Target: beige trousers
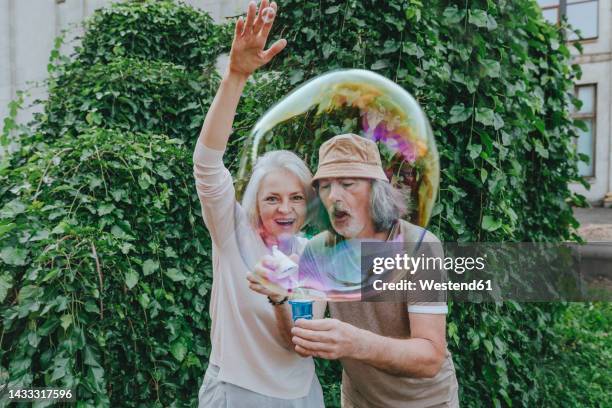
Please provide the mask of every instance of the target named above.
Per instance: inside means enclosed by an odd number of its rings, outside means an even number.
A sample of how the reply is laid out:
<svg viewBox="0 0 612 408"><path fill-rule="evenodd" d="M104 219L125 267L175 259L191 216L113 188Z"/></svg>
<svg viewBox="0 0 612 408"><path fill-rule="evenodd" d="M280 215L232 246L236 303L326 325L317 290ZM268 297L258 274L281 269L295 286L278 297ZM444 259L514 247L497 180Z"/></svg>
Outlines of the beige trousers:
<svg viewBox="0 0 612 408"><path fill-rule="evenodd" d="M313 381L309 393L305 397L293 399L281 399L268 396L225 382L218 380L219 367L213 365L209 365L198 394L198 408L324 408L324 403L322 389L316 375L313 376Z"/></svg>

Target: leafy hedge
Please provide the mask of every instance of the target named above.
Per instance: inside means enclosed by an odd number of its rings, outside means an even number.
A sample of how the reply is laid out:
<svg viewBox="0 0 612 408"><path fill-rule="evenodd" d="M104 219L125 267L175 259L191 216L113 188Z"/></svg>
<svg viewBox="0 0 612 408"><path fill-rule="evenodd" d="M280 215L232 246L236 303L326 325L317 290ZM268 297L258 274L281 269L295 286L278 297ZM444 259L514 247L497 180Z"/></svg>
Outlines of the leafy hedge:
<svg viewBox="0 0 612 408"><path fill-rule="evenodd" d="M542 367L544 375L552 380L542 384L548 388L547 395L549 395L548 406L577 406L604 407L609 405L610 393L612 386L612 339L609 333L609 329L612 325L612 303L608 302L590 303L574 303L570 305L553 327L554 334L560 339L558 343L559 351L557 360Z"/></svg>
<svg viewBox="0 0 612 408"><path fill-rule="evenodd" d="M204 226L199 218L199 202L194 196L189 152L179 140L151 134L131 134L92 128L80 135L77 143L71 136L55 141L52 147L41 145L31 150L27 161L2 178L12 187L11 200L2 209L3 228L2 269L1 280L16 290L1 293L4 342L1 354L12 382L26 384L39 383L76 388L79 402L97 406L125 400L130 394L134 404L162 398L167 403L197 388L210 347L200 339L206 336L210 322L205 312L210 283L210 254Z"/></svg>
<svg viewBox="0 0 612 408"><path fill-rule="evenodd" d="M0 312L4 323L0 337L0 377L22 385L76 386L79 406L117 405L130 406L194 406L209 350L208 290L210 286L210 242L202 222L191 174L191 151L219 77L210 70L217 54L228 46L230 29L215 27L209 17L186 6L164 1L129 1L96 13L90 21L82 45L68 62L53 64L49 98L31 130L20 136L21 149L0 164ZM534 1L456 2L386 1L284 1L272 35L289 38L289 47L244 93L226 163L234 171L248 144L248 132L263 111L301 81L338 66L373 69L403 85L420 101L431 121L441 154L442 186L431 228L444 240L477 241L553 241L573 238L570 203L582 201L567 190L567 182L577 178L572 138L577 134L569 115L573 75L568 50L557 31L543 21ZM564 305L523 305L511 302L501 305L452 304L448 330L461 388L462 405L474 407L497 405L542 406L566 380L548 367L560 359L559 333L553 329L565 311ZM269 140L266 147L294 149L314 166L318 144L328 136L355 128L356 123L333 115L284 124L283 137ZM339 406L339 363L316 361L329 406ZM9 117L2 140L21 130Z"/></svg>
<svg viewBox="0 0 612 408"><path fill-rule="evenodd" d="M189 7L176 7L176 3L168 1L155 2L149 1L131 1L124 4L113 5L113 7L99 10L86 22L85 29L91 34L84 37L81 46L78 50L78 60L86 64L109 63L119 56L129 56L143 60L168 62L184 66L193 71L208 68L213 65L218 55L224 51L229 51L232 31L225 26L216 26L209 15Z"/></svg>
<svg viewBox="0 0 612 408"><path fill-rule="evenodd" d="M9 117L2 139L3 145L14 142L22 147L0 164L0 313L3 323L0 339L0 378L14 384L76 388L78 406L194 406L210 351L208 305L211 276L210 241L200 215L200 207L193 184L191 155L204 116L219 81L212 67L218 54L229 44L222 28L215 26L208 15L170 1L120 3L94 14L75 57L53 59L48 99L26 133Z"/></svg>
<svg viewBox="0 0 612 408"><path fill-rule="evenodd" d="M120 56L107 63L98 63L91 65L77 61L63 66L57 79L51 86L49 99L45 104L45 113L39 119L39 129L47 135L62 136L69 133L75 136L92 126L121 130L132 130L162 133L194 143L193 137L201 127L205 109L211 102L218 82L218 75L213 71L192 71L183 66L167 62L149 61L131 57Z"/></svg>

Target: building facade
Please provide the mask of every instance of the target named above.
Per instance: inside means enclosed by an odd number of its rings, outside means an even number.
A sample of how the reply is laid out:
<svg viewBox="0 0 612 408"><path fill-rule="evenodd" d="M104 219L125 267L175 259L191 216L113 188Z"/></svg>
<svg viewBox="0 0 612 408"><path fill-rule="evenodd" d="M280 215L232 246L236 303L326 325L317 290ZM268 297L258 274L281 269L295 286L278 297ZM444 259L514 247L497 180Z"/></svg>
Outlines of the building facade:
<svg viewBox="0 0 612 408"><path fill-rule="evenodd" d="M573 190L587 197L589 201L596 205L612 206L612 44L612 0L538 0L545 18L550 22L556 24L564 16L572 26L580 31L580 37L574 32L567 32L567 40L571 42L579 41L583 48L583 53L579 54L577 50L573 49L574 63L580 64L583 76L577 80L575 89L577 97L582 101L582 106L574 115L585 122L587 129L581 131L577 143L578 151L590 157L589 163L580 163L579 168L580 172L590 185L589 191L580 185L571 185Z"/></svg>
<svg viewBox="0 0 612 408"><path fill-rule="evenodd" d="M78 25L96 10L118 0L0 0L0 127L9 112L8 103L15 98L18 90L27 90L30 94L25 103L46 97L46 89L42 83L47 77L47 66L55 38L62 34L63 30L69 29L70 36L60 50L64 53L69 53L74 45L73 38L83 33ZM236 16L245 10L249 0L182 0L183 2L208 12L219 23L228 17ZM35 111L33 108L27 108L19 113L18 120L22 123L27 122Z"/></svg>

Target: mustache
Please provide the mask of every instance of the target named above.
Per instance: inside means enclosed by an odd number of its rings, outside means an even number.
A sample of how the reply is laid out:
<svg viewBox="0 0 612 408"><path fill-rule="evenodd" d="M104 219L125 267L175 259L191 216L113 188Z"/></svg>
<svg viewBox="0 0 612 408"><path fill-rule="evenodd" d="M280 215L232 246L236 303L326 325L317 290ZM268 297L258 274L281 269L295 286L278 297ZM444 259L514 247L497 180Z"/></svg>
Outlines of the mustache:
<svg viewBox="0 0 612 408"><path fill-rule="evenodd" d="M342 204L336 203L335 203L328 208L328 212L330 216L335 216L339 214L340 213L344 213L350 216L351 214L350 210Z"/></svg>

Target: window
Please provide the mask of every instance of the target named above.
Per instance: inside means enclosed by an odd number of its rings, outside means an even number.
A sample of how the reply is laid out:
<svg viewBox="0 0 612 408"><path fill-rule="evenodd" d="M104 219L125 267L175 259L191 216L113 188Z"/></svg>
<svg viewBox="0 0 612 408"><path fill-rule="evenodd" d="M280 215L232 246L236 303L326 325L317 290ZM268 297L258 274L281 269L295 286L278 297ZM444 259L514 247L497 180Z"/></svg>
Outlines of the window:
<svg viewBox="0 0 612 408"><path fill-rule="evenodd" d="M577 85L575 89L576 97L582 102L582 106L573 114L574 118L580 119L586 124L586 130L578 129L579 136L576 142L578 153L586 154L589 158L589 163L579 162L578 168L580 176L589 177L594 177L595 161L596 123L596 108L597 84L589 84L587 85Z"/></svg>
<svg viewBox="0 0 612 408"><path fill-rule="evenodd" d="M545 19L552 24L557 24L560 20L560 0L538 0L538 4L542 9L542 13Z"/></svg>
<svg viewBox="0 0 612 408"><path fill-rule="evenodd" d="M542 9L543 17L552 24L558 24L563 14L567 16L568 22L575 30L579 30L583 39L593 39L598 37L598 0L538 0L538 3ZM568 33L568 40L573 41L579 39L578 35L572 32Z"/></svg>

